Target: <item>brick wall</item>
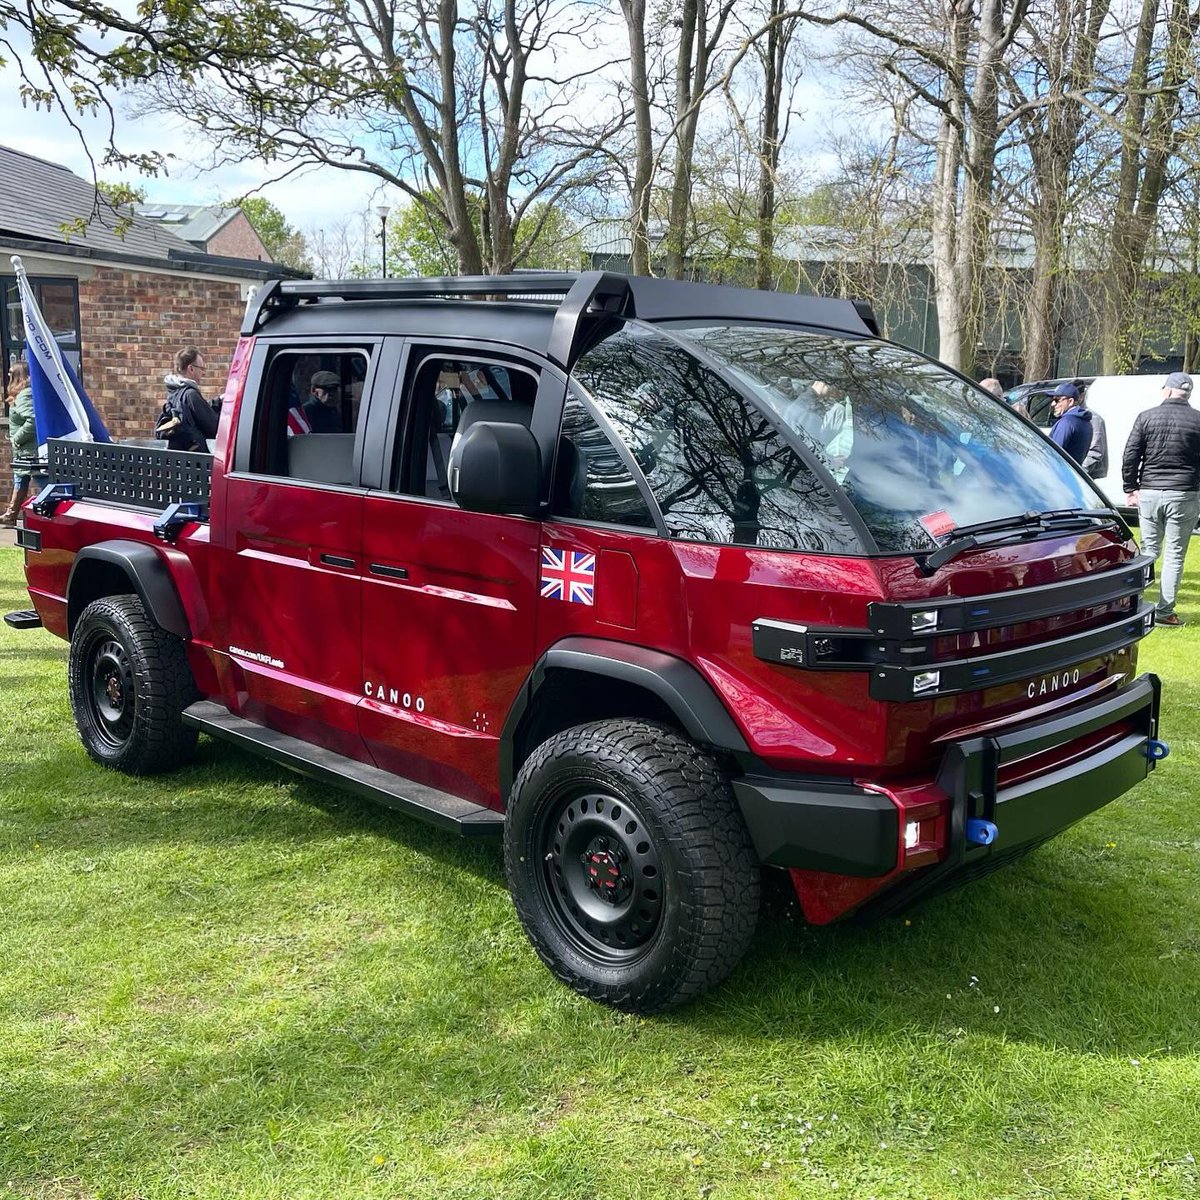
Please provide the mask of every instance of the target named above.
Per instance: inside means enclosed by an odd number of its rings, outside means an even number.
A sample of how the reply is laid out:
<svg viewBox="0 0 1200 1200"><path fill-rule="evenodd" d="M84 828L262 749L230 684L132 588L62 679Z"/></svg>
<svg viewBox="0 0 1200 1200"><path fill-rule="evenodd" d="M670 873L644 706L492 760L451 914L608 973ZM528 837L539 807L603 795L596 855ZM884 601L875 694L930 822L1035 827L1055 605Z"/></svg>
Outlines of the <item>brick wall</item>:
<svg viewBox="0 0 1200 1200"><path fill-rule="evenodd" d="M168 275L98 266L79 282L79 293L84 387L114 439L151 436L156 416L166 396L162 377L173 368L173 354L186 345L195 344L205 357L206 371L200 387L206 398L222 392L245 306L238 284L200 275ZM7 469L11 460L11 447L6 435L0 441L0 492L12 485Z"/></svg>
<svg viewBox="0 0 1200 1200"><path fill-rule="evenodd" d="M240 211L205 244L205 251L210 254L269 262L273 259L245 214Z"/></svg>

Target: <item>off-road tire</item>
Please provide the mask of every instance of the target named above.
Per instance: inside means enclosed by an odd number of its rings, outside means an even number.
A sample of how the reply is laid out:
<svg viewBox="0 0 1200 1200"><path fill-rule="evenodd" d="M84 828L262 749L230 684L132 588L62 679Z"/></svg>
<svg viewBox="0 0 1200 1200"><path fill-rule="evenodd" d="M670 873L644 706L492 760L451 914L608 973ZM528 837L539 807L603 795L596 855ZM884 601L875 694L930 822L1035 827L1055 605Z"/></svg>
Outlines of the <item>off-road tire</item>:
<svg viewBox="0 0 1200 1200"><path fill-rule="evenodd" d="M184 764L193 756L198 731L183 724L181 714L199 695L187 661L183 641L150 621L138 596L118 595L98 599L85 608L72 632L68 671L70 700L80 736L87 753L99 764L133 775L153 775Z"/></svg>
<svg viewBox="0 0 1200 1200"><path fill-rule="evenodd" d="M505 867L517 914L538 955L560 980L589 999L627 1011L652 1013L685 1003L722 981L743 957L754 933L760 901L760 869L729 783L712 758L673 730L644 721L609 720L573 727L546 740L526 761L515 780L505 824Z"/></svg>

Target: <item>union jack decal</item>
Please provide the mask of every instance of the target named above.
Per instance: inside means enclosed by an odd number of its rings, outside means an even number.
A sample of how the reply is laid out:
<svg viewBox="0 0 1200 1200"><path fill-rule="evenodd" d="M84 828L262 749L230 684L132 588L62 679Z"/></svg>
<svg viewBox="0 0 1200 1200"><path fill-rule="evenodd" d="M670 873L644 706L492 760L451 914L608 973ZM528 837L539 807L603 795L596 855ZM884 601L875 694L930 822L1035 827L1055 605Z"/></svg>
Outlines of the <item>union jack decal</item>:
<svg viewBox="0 0 1200 1200"><path fill-rule="evenodd" d="M543 547L541 561L541 594L543 598L562 600L594 606L596 555L590 552L560 550Z"/></svg>

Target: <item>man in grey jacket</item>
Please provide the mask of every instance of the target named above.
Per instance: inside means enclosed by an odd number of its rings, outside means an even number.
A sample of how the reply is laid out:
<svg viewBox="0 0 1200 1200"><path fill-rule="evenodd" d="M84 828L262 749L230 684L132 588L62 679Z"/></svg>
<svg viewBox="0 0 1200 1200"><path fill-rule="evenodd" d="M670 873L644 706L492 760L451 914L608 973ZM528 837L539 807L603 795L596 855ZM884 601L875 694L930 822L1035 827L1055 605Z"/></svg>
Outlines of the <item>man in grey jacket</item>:
<svg viewBox="0 0 1200 1200"><path fill-rule="evenodd" d="M1164 380L1162 404L1138 414L1126 445L1122 465L1123 481L1127 502L1138 507L1143 550L1157 561L1160 551L1164 557L1156 615L1158 625L1176 628L1185 622L1174 610L1188 542L1200 514L1200 413L1191 407L1192 378L1184 372L1172 372Z"/></svg>

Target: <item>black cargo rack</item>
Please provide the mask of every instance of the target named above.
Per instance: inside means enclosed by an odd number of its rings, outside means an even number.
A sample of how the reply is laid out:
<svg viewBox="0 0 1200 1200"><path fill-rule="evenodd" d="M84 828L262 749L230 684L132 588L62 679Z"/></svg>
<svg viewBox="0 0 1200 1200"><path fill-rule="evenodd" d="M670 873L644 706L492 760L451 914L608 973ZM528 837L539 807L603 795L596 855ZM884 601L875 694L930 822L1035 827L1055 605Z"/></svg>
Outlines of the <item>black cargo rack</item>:
<svg viewBox="0 0 1200 1200"><path fill-rule="evenodd" d="M549 306L556 310L548 348L549 357L568 370L597 318L622 317L654 321L678 319L755 320L812 326L860 336L879 336L879 328L869 304L860 301L771 292L595 271L582 273L530 272L507 275L375 280L314 281L310 280L271 280L249 301L240 334L251 337L274 317L299 306L334 301L446 301L506 299Z"/></svg>
<svg viewBox="0 0 1200 1200"><path fill-rule="evenodd" d="M211 489L212 455L121 444L49 439L47 443L48 477L53 484L73 485L75 498L105 500L160 512L173 504L194 503L207 510Z"/></svg>

